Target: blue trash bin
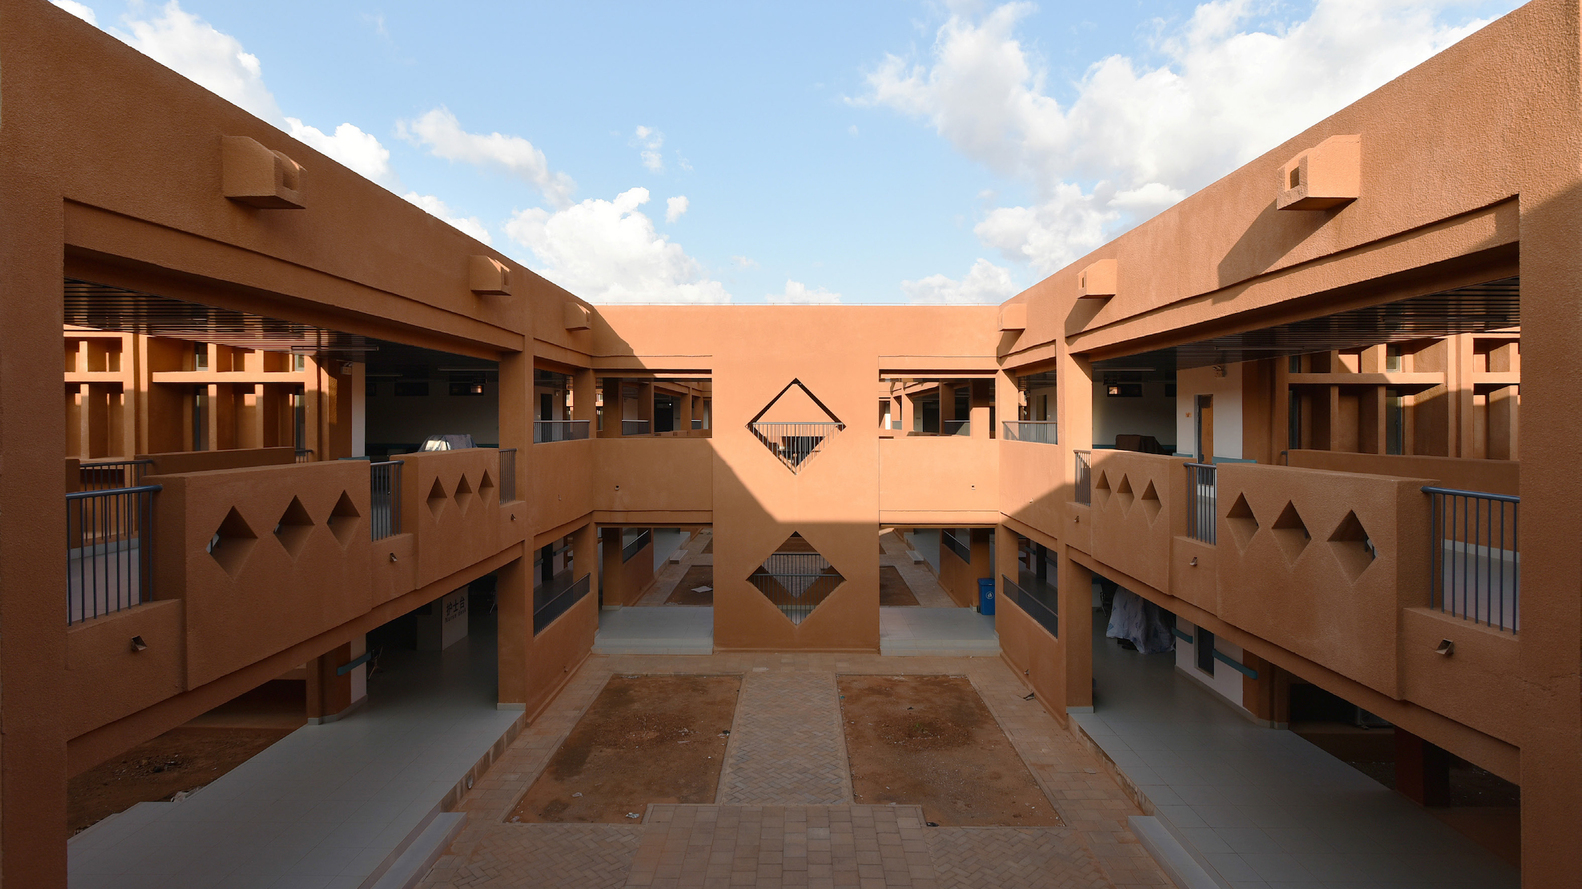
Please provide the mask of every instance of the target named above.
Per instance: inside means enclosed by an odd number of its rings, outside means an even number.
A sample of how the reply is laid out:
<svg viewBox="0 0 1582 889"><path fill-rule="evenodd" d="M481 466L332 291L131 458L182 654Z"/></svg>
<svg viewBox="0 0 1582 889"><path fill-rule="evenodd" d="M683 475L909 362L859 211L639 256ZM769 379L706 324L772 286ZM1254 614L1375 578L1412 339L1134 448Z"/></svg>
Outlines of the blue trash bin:
<svg viewBox="0 0 1582 889"><path fill-rule="evenodd" d="M985 615L993 615L995 611L995 581L991 578L979 578L978 583L978 613Z"/></svg>

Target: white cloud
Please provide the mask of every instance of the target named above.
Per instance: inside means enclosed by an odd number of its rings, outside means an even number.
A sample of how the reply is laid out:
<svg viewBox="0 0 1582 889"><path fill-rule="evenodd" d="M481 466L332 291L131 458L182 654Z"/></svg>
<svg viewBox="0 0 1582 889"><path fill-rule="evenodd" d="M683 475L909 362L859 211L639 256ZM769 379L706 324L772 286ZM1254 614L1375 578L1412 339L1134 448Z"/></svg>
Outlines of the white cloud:
<svg viewBox="0 0 1582 889"><path fill-rule="evenodd" d="M851 124L848 129L849 134L854 138L859 136L859 127L855 124Z"/></svg>
<svg viewBox="0 0 1582 889"><path fill-rule="evenodd" d="M821 287L810 289L803 283L788 279L783 294L767 294L764 299L770 304L796 305L839 304L842 300L841 294L831 292Z"/></svg>
<svg viewBox="0 0 1582 889"><path fill-rule="evenodd" d="M554 207L568 207L576 184L566 173L550 171L545 154L526 139L496 132L485 135L465 131L453 113L444 108L435 108L415 120L398 122L398 131L401 136L426 148L436 157L486 167L497 167L535 186Z"/></svg>
<svg viewBox="0 0 1582 889"><path fill-rule="evenodd" d="M75 0L50 0L54 5L92 25L97 25L97 18L95 12L88 6Z"/></svg>
<svg viewBox="0 0 1582 889"><path fill-rule="evenodd" d="M912 304L999 304L1023 290L1016 282L1008 269L996 265L986 259L980 258L973 265L967 274L960 280L951 279L942 274L937 274L914 281L903 281L901 287Z"/></svg>
<svg viewBox="0 0 1582 889"><path fill-rule="evenodd" d="M664 140L664 135L655 129L640 125L635 128L635 135L636 143L641 147L640 156L643 166L651 172L660 174L665 170L661 152Z"/></svg>
<svg viewBox="0 0 1582 889"><path fill-rule="evenodd" d="M891 55L867 75L867 92L855 103L886 106L925 120L964 155L1001 174L1032 186L1032 205L995 208L976 228L982 243L1043 272L1052 271L1355 100L1481 26L1484 22L1450 23L1450 12L1466 0L1316 0L1307 20L1254 25L1254 18L1279 8L1258 0L1214 0L1201 3L1186 23L1162 29L1151 47L1162 61L1154 67L1117 54L1093 64L1073 86L1076 98L1064 105L1046 90L1047 71L1018 37L1019 24L1035 9L1028 3L1006 3L978 13L976 4L958 3L938 31L928 59L920 63Z"/></svg>
<svg viewBox="0 0 1582 889"><path fill-rule="evenodd" d="M390 153L375 136L350 123L342 123L329 135L290 116L285 120L290 135L373 181L393 187L398 184L390 164Z"/></svg>
<svg viewBox="0 0 1582 889"><path fill-rule="evenodd" d="M675 196L667 199L667 207L665 217L667 223L673 223L688 211L690 205L688 198L684 196Z"/></svg>
<svg viewBox="0 0 1582 889"><path fill-rule="evenodd" d="M621 193L612 201L591 198L552 213L538 207L517 212L506 225L507 235L516 243L532 251L541 267L536 271L590 302L725 303L732 298L721 283L709 278L699 262L687 254L681 246L656 232L653 222L639 208L650 200L649 190L639 187Z"/></svg>
<svg viewBox="0 0 1582 889"><path fill-rule="evenodd" d="M730 260L738 267L744 269L756 268L760 265L757 261L742 255L733 255Z"/></svg>
<svg viewBox="0 0 1582 889"><path fill-rule="evenodd" d="M431 195L421 195L415 192L409 192L402 197L410 202L484 244L493 245L492 237L484 223L476 217L463 217L453 214L452 210L438 197Z"/></svg>
<svg viewBox="0 0 1582 889"><path fill-rule="evenodd" d="M239 40L218 30L198 17L181 9L177 0L171 0L161 8L158 17L141 19L128 15L122 19L130 34L111 29L111 33L158 61L257 116L278 125L282 115L276 101L264 84L259 58L244 50Z"/></svg>

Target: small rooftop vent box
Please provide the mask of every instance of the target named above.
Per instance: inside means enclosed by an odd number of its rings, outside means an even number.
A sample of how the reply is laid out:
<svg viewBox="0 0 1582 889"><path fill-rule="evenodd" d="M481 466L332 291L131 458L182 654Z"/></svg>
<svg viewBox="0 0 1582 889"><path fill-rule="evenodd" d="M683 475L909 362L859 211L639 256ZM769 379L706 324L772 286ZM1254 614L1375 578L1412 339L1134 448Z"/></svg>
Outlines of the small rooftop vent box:
<svg viewBox="0 0 1582 889"><path fill-rule="evenodd" d="M1078 272L1078 297L1085 299L1102 299L1112 297L1117 294L1117 261L1113 258L1096 261Z"/></svg>
<svg viewBox="0 0 1582 889"><path fill-rule="evenodd" d="M1027 329L1027 304L1023 302L1007 304L1001 307L999 315L999 330L1004 331L1019 331Z"/></svg>
<svg viewBox="0 0 1582 889"><path fill-rule="evenodd" d="M1276 204L1278 210L1328 210L1343 206L1357 199L1360 193L1360 135L1340 135L1330 137L1285 164L1281 169L1280 189Z"/></svg>
<svg viewBox="0 0 1582 889"><path fill-rule="evenodd" d="M304 203L301 192L303 168L283 153L268 148L252 138L239 136L222 136L221 141L222 189L225 197L235 202L262 209L303 209Z"/></svg>
<svg viewBox="0 0 1582 889"><path fill-rule="evenodd" d="M469 259L469 289L474 293L480 295L506 295L510 293L510 268L491 257L483 255L471 255Z"/></svg>

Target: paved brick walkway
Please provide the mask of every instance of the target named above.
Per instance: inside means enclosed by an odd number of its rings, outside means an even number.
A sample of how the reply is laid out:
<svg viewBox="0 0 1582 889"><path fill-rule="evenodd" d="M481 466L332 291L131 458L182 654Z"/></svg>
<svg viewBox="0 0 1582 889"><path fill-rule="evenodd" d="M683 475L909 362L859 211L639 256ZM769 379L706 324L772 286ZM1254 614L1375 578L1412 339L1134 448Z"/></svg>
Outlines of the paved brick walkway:
<svg viewBox="0 0 1582 889"><path fill-rule="evenodd" d="M420 885L442 889L529 885L546 889L629 886L638 889L730 887L928 887L932 889L1020 889L1169 887L1170 883L1126 826L1126 817L1139 812L1097 758L1028 695L1021 678L999 659L819 654L727 654L707 656L592 656L546 711L522 732L458 806L470 815L465 829ZM1067 828L918 828L918 808L852 806L834 677L841 675L966 675L1067 824ZM744 681L717 806L650 805L641 825L534 825L501 823L612 674L741 674ZM811 769L814 780L799 781L775 759ZM824 805L807 802L827 794Z"/></svg>
<svg viewBox="0 0 1582 889"><path fill-rule="evenodd" d="M745 676L720 783L719 802L727 804L808 805L851 803L853 799L833 672L750 672Z"/></svg>

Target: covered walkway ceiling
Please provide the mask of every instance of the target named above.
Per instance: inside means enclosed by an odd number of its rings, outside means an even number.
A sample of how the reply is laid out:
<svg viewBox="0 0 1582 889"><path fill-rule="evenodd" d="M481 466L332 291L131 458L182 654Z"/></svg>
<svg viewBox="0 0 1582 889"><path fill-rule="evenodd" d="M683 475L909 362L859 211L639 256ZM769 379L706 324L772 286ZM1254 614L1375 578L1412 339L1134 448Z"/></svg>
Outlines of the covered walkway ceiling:
<svg viewBox="0 0 1582 889"><path fill-rule="evenodd" d="M1329 351L1355 349L1375 345L1509 329L1520 326L1519 277L1510 277L1483 283L1217 337L1160 350L1095 361L1094 371L1168 373L1178 370Z"/></svg>

